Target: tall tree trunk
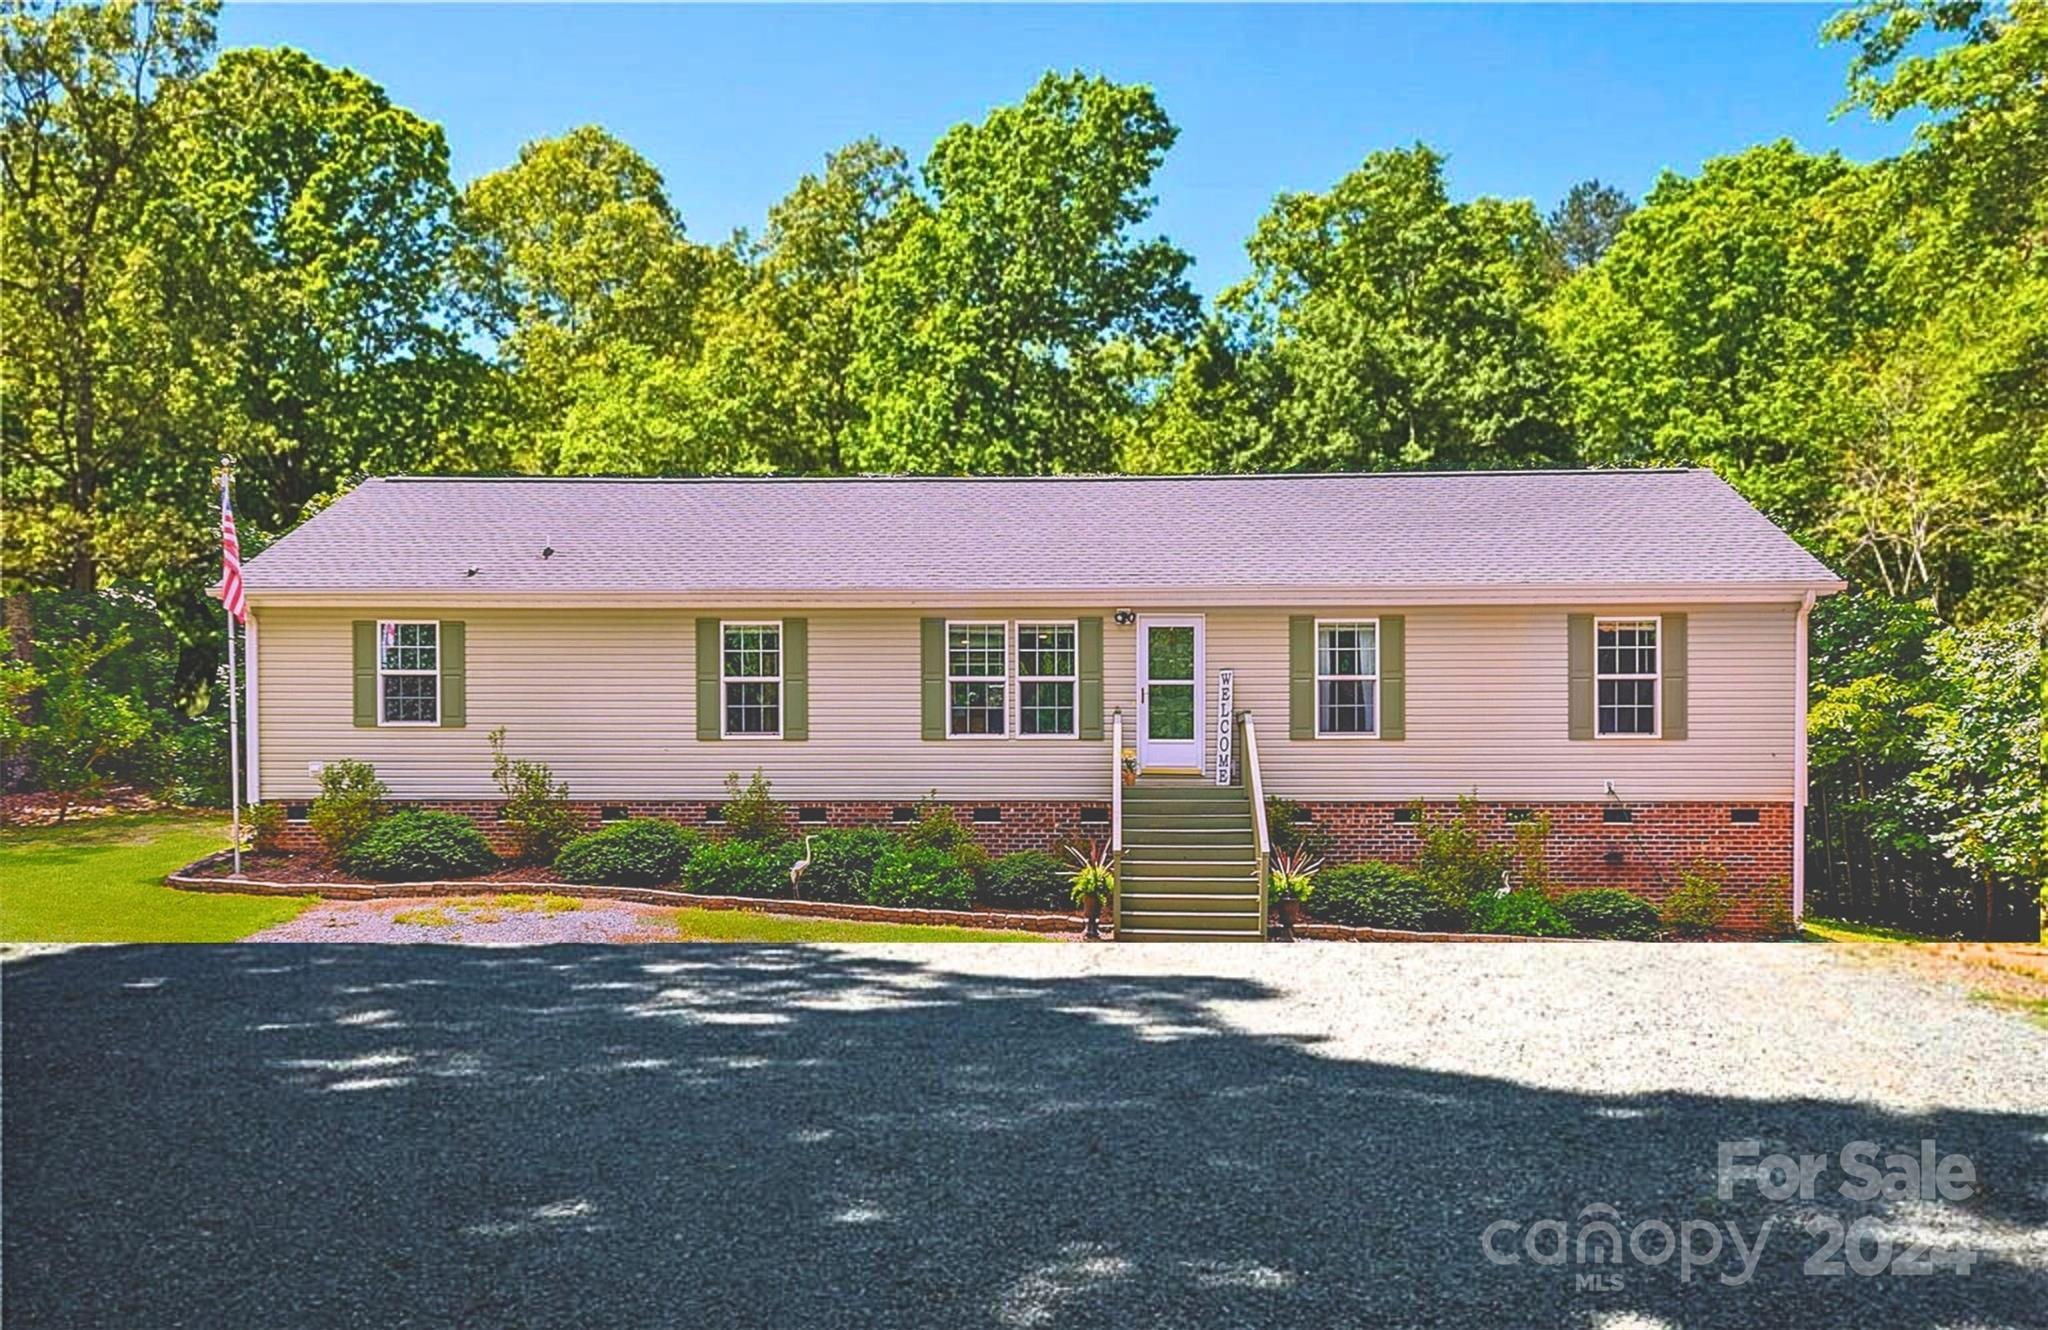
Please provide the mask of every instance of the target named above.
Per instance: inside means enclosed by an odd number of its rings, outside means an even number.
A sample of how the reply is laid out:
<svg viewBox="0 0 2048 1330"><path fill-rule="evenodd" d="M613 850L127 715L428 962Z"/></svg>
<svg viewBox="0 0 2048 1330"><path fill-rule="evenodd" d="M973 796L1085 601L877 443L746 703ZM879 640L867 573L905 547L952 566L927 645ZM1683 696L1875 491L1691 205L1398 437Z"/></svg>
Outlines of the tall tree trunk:
<svg viewBox="0 0 2048 1330"><path fill-rule="evenodd" d="M33 623L30 591L24 586L17 593L4 598L6 631L10 654L17 660L27 663L33 662ZM24 787L30 774L26 746L19 744L0 767L0 787L15 791ZM24 726L33 725L37 699L35 690L22 693L14 702L17 720Z"/></svg>

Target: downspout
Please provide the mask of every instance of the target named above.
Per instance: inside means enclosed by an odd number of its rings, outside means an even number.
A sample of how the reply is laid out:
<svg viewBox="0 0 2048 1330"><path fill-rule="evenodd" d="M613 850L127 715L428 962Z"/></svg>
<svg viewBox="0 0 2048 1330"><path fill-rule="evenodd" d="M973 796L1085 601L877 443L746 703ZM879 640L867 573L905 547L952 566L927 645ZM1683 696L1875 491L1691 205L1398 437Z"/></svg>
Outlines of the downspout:
<svg viewBox="0 0 2048 1330"><path fill-rule="evenodd" d="M1796 616L1796 664L1795 677L1792 911L1795 925L1803 923L1806 867L1806 814L1808 791L1807 715L1809 704L1809 619L1817 594L1807 591Z"/></svg>

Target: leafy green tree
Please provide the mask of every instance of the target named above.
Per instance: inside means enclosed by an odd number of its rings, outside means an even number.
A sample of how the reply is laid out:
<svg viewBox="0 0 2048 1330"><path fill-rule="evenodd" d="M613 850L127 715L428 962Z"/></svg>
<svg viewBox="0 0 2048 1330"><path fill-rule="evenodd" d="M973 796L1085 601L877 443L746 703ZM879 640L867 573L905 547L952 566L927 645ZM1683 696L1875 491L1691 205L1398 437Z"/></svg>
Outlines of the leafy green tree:
<svg viewBox="0 0 2048 1330"><path fill-rule="evenodd" d="M8 510L4 549L7 590L60 583L85 592L98 586L107 532L125 540L131 527L107 486L152 468L189 392L204 391L165 354L178 338L165 312L145 240L151 205L163 196L169 145L192 110L193 88L215 40L213 0L9 7L0 20L0 80L4 80L4 113L0 113L0 170L5 206L0 211L0 333L8 352L0 361L0 439L5 451L0 496Z"/></svg>
<svg viewBox="0 0 2048 1330"><path fill-rule="evenodd" d="M1421 147L1374 154L1326 193L1282 196L1248 244L1254 276L1222 298L1226 323L1199 342L1163 403L1161 452L1189 469L1356 469L1528 465L1566 460L1573 449L1557 415L1554 363L1536 316L1554 281L1548 234L1531 204L1487 199L1455 204L1447 197L1441 156Z"/></svg>
<svg viewBox="0 0 2048 1330"><path fill-rule="evenodd" d="M2043 658L2039 625L2029 621L1940 630L1929 640L1937 699L1917 712L1925 726L1925 763L1912 774L1911 785L1927 802L1941 825L1934 838L1950 861L1981 884L1985 937L1996 933L2002 883L2035 885L2048 875L2042 835L2048 804L2044 799L2042 747Z"/></svg>
<svg viewBox="0 0 2048 1330"><path fill-rule="evenodd" d="M730 460L730 468L830 474L845 471L867 428L868 407L853 378L858 349L857 313L863 285L877 265L894 252L906 225L921 212L903 152L867 138L827 157L822 174L804 176L789 196L771 209L762 242L746 251L745 277L736 296L707 319L704 347L695 372L697 431L707 450Z"/></svg>
<svg viewBox="0 0 2048 1330"><path fill-rule="evenodd" d="M1177 133L1149 89L1078 75L1046 75L1021 102L945 134L922 171L927 195L906 218L901 238L869 272L859 292L854 380L865 407L865 426L846 461L863 470L1006 473L1104 470L1111 464L1117 422L1135 413L1143 385L1132 381L1118 344L1154 345L1186 334L1198 315L1198 301L1184 280L1189 258L1165 240L1132 235L1154 206L1147 188Z"/></svg>
<svg viewBox="0 0 2048 1330"><path fill-rule="evenodd" d="M146 770L154 768L154 754L169 728L168 718L137 696L119 690L102 677L104 664L128 650L133 640L123 627L104 640L95 635L43 644L40 666L12 659L0 664L0 697L9 702L28 690L40 694L37 720L26 725L15 718L13 706L0 707L0 743L25 749L41 786L60 795L58 821L64 821L75 798L92 796L105 788L112 767L128 763Z"/></svg>

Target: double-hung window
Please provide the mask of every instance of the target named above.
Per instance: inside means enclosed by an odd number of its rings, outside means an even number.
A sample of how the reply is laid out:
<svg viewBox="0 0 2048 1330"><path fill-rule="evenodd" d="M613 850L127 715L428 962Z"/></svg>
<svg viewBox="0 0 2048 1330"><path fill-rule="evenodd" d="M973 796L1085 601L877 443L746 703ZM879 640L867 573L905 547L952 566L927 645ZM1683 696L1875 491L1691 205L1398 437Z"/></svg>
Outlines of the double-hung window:
<svg viewBox="0 0 2048 1330"><path fill-rule="evenodd" d="M1076 737L1077 732L1077 623L1018 623L1017 631L1018 734L1029 737Z"/></svg>
<svg viewBox="0 0 2048 1330"><path fill-rule="evenodd" d="M781 733L782 631L778 622L728 623L722 624L721 687L723 701L723 735L730 736L778 737Z"/></svg>
<svg viewBox="0 0 2048 1330"><path fill-rule="evenodd" d="M385 725L438 725L440 720L440 661L438 621L380 621L378 625L378 669L379 723Z"/></svg>
<svg viewBox="0 0 2048 1330"><path fill-rule="evenodd" d="M1605 737L1656 737L1658 733L1659 644L1660 621L1656 618L1638 619L1597 619L1595 661L1597 736Z"/></svg>
<svg viewBox="0 0 2048 1330"><path fill-rule="evenodd" d="M1377 733L1378 653L1378 624L1376 620L1336 622L1318 621L1316 628L1316 716L1318 736L1372 736Z"/></svg>
<svg viewBox="0 0 2048 1330"><path fill-rule="evenodd" d="M948 623L947 632L948 737L1001 737L1007 733L1007 624L997 623Z"/></svg>

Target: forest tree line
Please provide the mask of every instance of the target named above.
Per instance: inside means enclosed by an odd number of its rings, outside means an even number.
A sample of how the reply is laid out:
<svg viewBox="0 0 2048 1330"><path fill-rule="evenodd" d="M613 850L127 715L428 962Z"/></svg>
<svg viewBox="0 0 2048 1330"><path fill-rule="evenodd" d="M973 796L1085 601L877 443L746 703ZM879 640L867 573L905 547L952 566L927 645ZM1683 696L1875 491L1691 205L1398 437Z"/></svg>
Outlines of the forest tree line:
<svg viewBox="0 0 2048 1330"><path fill-rule="evenodd" d="M366 474L402 472L701 474L1177 472L1708 464L1853 584L1815 612L1812 896L1829 910L1961 927L1984 911L2024 911L2043 877L2041 612L2048 603L2048 7L2040 1L1866 0L1825 24L1847 66L1843 111L1918 124L1909 149L1870 164L1768 142L1660 179L1639 202L1590 179L1555 203L1451 195L1442 156L1421 144L1376 149L1325 191L1280 195L1247 238L1248 277L1208 302L1191 287L1189 256L1150 228L1153 180L1178 132L1150 88L1050 72L1018 100L944 134L921 161L874 139L832 152L749 232L704 239L685 227L687 197L626 142L595 126L528 144L503 168L458 185L442 131L362 76L285 48L217 50L212 2L9 5L5 18L0 416L11 778L44 782L157 772L202 793L220 725L214 467L233 458L244 552L254 552Z"/></svg>

